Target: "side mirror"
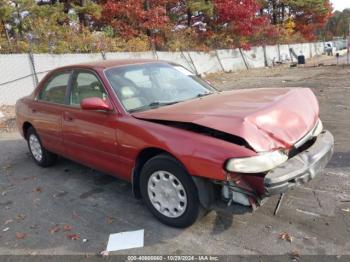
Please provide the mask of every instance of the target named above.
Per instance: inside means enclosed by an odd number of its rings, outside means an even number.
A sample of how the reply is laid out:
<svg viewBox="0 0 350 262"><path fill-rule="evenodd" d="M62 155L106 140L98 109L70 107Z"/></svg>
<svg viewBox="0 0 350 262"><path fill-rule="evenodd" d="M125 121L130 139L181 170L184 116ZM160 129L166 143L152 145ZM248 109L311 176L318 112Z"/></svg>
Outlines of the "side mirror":
<svg viewBox="0 0 350 262"><path fill-rule="evenodd" d="M83 110L95 110L108 111L112 111L113 109L108 100L104 100L100 98L96 97L92 97L90 98L86 98L81 101L80 105Z"/></svg>

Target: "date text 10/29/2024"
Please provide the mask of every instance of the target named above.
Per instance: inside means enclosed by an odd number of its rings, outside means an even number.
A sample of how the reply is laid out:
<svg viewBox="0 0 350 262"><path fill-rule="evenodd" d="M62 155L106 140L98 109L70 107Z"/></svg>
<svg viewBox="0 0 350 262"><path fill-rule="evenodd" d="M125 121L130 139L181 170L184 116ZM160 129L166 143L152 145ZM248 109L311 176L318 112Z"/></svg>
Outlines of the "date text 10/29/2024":
<svg viewBox="0 0 350 262"><path fill-rule="evenodd" d="M145 255L140 255L142 256L129 256L127 257L127 261L217 261L219 260L218 256L201 255L193 256L184 256L164 255L158 255L154 256L150 255L149 256Z"/></svg>

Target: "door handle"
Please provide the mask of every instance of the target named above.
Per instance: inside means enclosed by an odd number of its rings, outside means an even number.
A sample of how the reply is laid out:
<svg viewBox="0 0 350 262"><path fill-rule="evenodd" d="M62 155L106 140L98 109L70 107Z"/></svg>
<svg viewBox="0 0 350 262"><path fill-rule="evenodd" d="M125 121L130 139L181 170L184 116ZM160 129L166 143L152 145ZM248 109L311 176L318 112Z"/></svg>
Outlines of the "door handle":
<svg viewBox="0 0 350 262"><path fill-rule="evenodd" d="M63 117L65 121L73 121L73 118L69 113L65 112L64 115L64 117Z"/></svg>

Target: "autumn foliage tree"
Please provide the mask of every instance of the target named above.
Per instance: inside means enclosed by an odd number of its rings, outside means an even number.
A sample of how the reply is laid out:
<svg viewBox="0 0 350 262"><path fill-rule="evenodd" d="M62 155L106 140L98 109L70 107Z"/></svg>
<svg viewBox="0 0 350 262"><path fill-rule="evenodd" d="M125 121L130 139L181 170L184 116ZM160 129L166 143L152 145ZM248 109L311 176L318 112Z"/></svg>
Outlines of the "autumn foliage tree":
<svg viewBox="0 0 350 262"><path fill-rule="evenodd" d="M332 11L332 7L329 0L258 0L261 5L260 13L269 15L270 23L275 26L286 29L291 37L294 33L301 34L305 40L315 40L318 31L324 27L331 15Z"/></svg>
<svg viewBox="0 0 350 262"><path fill-rule="evenodd" d="M332 7L329 0L309 0L307 1L300 2L296 1L291 6L291 8L295 14L296 31L300 32L307 41L311 41L315 40L317 35L317 31L322 29L325 25L330 17L331 17Z"/></svg>
<svg viewBox="0 0 350 262"><path fill-rule="evenodd" d="M15 52L26 51L30 48L35 51L52 52L95 52L103 50L110 51L143 51L151 49L164 50L206 50L222 48L248 48L253 45L261 45L315 40L324 36L324 26L331 16L332 8L329 0L0 0L0 47L7 52ZM31 35L34 41L29 41ZM326 35L333 35L329 31Z"/></svg>
<svg viewBox="0 0 350 262"><path fill-rule="evenodd" d="M149 36L153 33L163 29L168 25L169 19L167 15L165 7L168 1L164 0L141 1L127 0L109 0L103 5L102 20L106 24L111 25L118 34L128 39L142 35L147 35Z"/></svg>
<svg viewBox="0 0 350 262"><path fill-rule="evenodd" d="M338 11L334 12L333 16L330 18L325 28L325 36L326 34L327 39L331 39L334 37L340 37L345 38L349 36L350 13L350 8L343 10L342 12Z"/></svg>
<svg viewBox="0 0 350 262"><path fill-rule="evenodd" d="M243 1L239 0L215 0L214 3L215 7L216 19L217 26L223 30L230 34L233 40L233 45L237 46L246 45L247 43L247 38L252 36L259 31L260 28L267 25L267 20L265 16L257 14L261 6L254 0L247 0Z"/></svg>

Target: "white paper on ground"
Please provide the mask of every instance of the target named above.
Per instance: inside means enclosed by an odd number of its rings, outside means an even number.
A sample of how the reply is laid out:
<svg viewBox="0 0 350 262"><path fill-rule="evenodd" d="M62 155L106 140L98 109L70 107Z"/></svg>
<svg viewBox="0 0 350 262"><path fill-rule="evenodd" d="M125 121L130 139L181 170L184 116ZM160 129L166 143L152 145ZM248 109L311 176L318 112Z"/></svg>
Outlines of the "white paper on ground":
<svg viewBox="0 0 350 262"><path fill-rule="evenodd" d="M133 248L142 247L144 246L144 231L143 229L141 230L127 232L123 232L114 234L110 234L107 246L106 251L114 251Z"/></svg>

